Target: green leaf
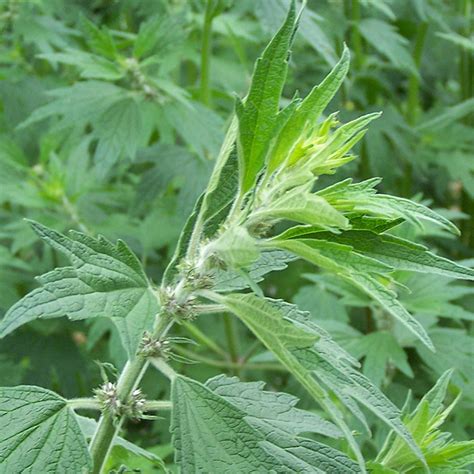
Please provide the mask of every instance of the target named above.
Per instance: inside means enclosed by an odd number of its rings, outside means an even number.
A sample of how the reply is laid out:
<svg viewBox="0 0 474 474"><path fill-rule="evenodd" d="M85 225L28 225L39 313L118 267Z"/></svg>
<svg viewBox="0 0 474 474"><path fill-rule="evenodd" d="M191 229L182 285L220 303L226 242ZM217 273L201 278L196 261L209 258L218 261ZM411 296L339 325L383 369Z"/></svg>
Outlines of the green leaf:
<svg viewBox="0 0 474 474"><path fill-rule="evenodd" d="M286 269L290 261L295 260L295 257L290 253L278 250L265 251L260 254L260 258L250 266L247 272L248 277L255 283L262 281L265 275L273 271L280 271ZM230 269L213 269L211 275L215 283L214 290L221 292L235 291L250 287L248 278L243 278L242 274Z"/></svg>
<svg viewBox="0 0 474 474"><path fill-rule="evenodd" d="M407 47L409 43L404 37L397 33L396 29L389 23L373 18L368 18L361 21L357 27L362 35L368 43L384 56L396 67L416 75L418 75L417 67Z"/></svg>
<svg viewBox="0 0 474 474"><path fill-rule="evenodd" d="M372 121L377 119L381 116L381 112L376 112L361 116L349 122L344 124L335 130L329 137L326 144L322 148L320 152L314 154L308 161L308 165L313 173L321 174L325 173L332 174L335 168L344 164L353 158L346 155L355 144L362 139L366 131L365 127L367 127Z"/></svg>
<svg viewBox="0 0 474 474"><path fill-rule="evenodd" d="M335 64L337 60L337 56L334 50L333 43L319 24L323 21L322 17L318 15L306 5L301 14L299 29L300 35L305 42L314 49L318 55L320 55L325 62L331 66ZM263 2L254 2L255 12L260 22L269 33L275 31L284 19L291 0L267 0Z"/></svg>
<svg viewBox="0 0 474 474"><path fill-rule="evenodd" d="M256 240L250 236L245 227L231 227L224 232L218 239L211 244L212 252L229 266L235 268L244 268L249 266L259 258L260 253L257 247Z"/></svg>
<svg viewBox="0 0 474 474"><path fill-rule="evenodd" d="M100 168L108 171L114 163L124 156L134 161L138 148L146 145L150 135L151 129L147 123L145 111L142 107L142 103L132 97L121 100L115 103L96 119L94 121L94 134L98 140L98 144L95 153L95 159Z"/></svg>
<svg viewBox="0 0 474 474"><path fill-rule="evenodd" d="M443 374L436 384L420 402L414 410L406 416L405 424L419 444L425 456L430 472L447 474L453 472L466 472L460 468L466 467L474 461L474 441L454 441L451 434L441 432L439 428L446 420L460 398L458 396L448 407L444 408L443 403L451 374L449 370ZM399 472L407 472L420 473L424 472L424 467L406 448L399 439L394 439L392 432L388 434L382 449L376 459L384 466Z"/></svg>
<svg viewBox="0 0 474 474"><path fill-rule="evenodd" d="M372 258L353 252L351 246L331 242L324 240L319 241L306 238L301 238L289 240L278 240L272 240L270 244L278 248L289 251L324 269L337 273L345 274L351 272L386 273L392 271L392 267L387 265Z"/></svg>
<svg viewBox="0 0 474 474"><path fill-rule="evenodd" d="M351 345L351 353L359 359L364 357L363 368L363 374L376 385L381 386L385 380L387 367L390 363L409 377L413 377L413 373L410 366L405 352L391 333L384 331L378 331L365 335L356 341Z"/></svg>
<svg viewBox="0 0 474 474"><path fill-rule="evenodd" d="M302 311L306 311L311 314L311 319L319 323L327 322L336 323L347 323L349 320L349 315L342 301L334 295L319 285L308 285L300 288L294 297L294 302Z"/></svg>
<svg viewBox="0 0 474 474"><path fill-rule="evenodd" d="M159 466L163 469L165 465L162 459L155 454L119 436L115 436L113 444L113 449L120 448L126 452L126 456L121 453L121 458L125 458L134 456L143 458L153 463L154 466ZM97 421L91 418L76 415L76 417L84 437L89 441L93 437L98 425ZM113 458L113 452L111 456Z"/></svg>
<svg viewBox="0 0 474 474"><path fill-rule="evenodd" d="M324 80L309 93L290 117L280 132L272 149L268 165L268 173L270 174L280 166L290 154L292 148L307 126L314 126L328 104L337 92L346 76L349 67L350 57L349 51L345 45L344 49L340 60Z"/></svg>
<svg viewBox="0 0 474 474"><path fill-rule="evenodd" d="M175 250L172 258L165 270L163 277L163 283L167 284L171 284L178 274L178 266L181 261L186 255L191 237L204 199L204 194L202 194L196 202L195 206L188 218L182 230Z"/></svg>
<svg viewBox="0 0 474 474"><path fill-rule="evenodd" d="M195 101L190 101L185 98L184 100L170 100L166 101L157 108L153 107L150 116L151 122L157 114L169 123L176 132L188 144L202 157L216 154L222 142L222 134L223 122L220 116L214 111ZM169 90L165 90L163 95L171 95ZM186 93L183 89L178 88L178 93ZM174 84L170 83L175 89Z"/></svg>
<svg viewBox="0 0 474 474"><path fill-rule="evenodd" d="M344 229L349 227L349 220L341 213L336 210L323 198L297 188L289 192L285 193L283 196L275 200L267 207L260 211L255 212L252 217L256 219L286 219L297 222L319 226L324 229Z"/></svg>
<svg viewBox="0 0 474 474"><path fill-rule="evenodd" d="M140 59L149 55L159 48L159 53L162 56L177 46L186 36L184 15L180 15L175 12L171 15L164 13L159 14L146 21L142 22L133 48L133 54L136 58Z"/></svg>
<svg viewBox="0 0 474 474"><path fill-rule="evenodd" d="M89 81L85 82L79 82L70 87L57 89L48 93L54 99L47 104L35 110L28 119L20 124L19 127L23 128L38 122L57 115L61 115L61 120L57 126L66 128L69 127L81 127L91 122L115 103L125 98L125 90L114 85L100 81Z"/></svg>
<svg viewBox="0 0 474 474"><path fill-rule="evenodd" d="M333 404L325 390L316 381L311 374L292 353L292 348L301 347L310 347L319 336L308 332L293 325L274 307L267 302L252 295L229 295L225 302L231 311L239 317L277 358L282 362L313 397L331 416L333 420L344 433L362 468L364 463L357 444L338 409Z"/></svg>
<svg viewBox="0 0 474 474"><path fill-rule="evenodd" d="M386 234L379 234L369 231L350 230L336 235L325 232L318 232L304 237L322 239L351 246L356 251L389 265L398 270L404 270L425 273L429 272L454 278L472 280L474 279L474 270L463 266L428 251L427 247L401 238Z"/></svg>
<svg viewBox="0 0 474 474"><path fill-rule="evenodd" d="M380 183L381 178L373 178L368 180L353 184L351 179L347 179L321 190L317 194L324 197L330 204L338 210L355 212L360 213L367 213L370 215L387 219L397 219L402 218L416 225L421 226L420 221L427 221L435 224L445 229L454 234L459 235L459 231L456 226L447 219L425 206L419 203L403 198L381 194L376 194L375 186Z"/></svg>
<svg viewBox="0 0 474 474"><path fill-rule="evenodd" d="M39 387L29 386L18 386L16 387L0 388L0 421L2 428L0 432L0 463L3 472L14 473L54 473L63 472L78 473L85 472L93 467L88 452L86 441L81 431L73 411L68 408L67 401L53 392Z"/></svg>
<svg viewBox="0 0 474 474"><path fill-rule="evenodd" d="M460 46L468 51L474 52L474 39L472 36L469 38L461 35L454 32L449 32L445 33L439 32L435 35L446 40L458 46Z"/></svg>
<svg viewBox="0 0 474 474"><path fill-rule="evenodd" d="M372 276L359 273L344 277L348 282L353 284L372 298L379 303L382 308L399 321L410 331L429 349L435 353L435 346L424 328L403 306L399 301L395 292L385 286Z"/></svg>
<svg viewBox="0 0 474 474"><path fill-rule="evenodd" d="M329 472L354 473L359 472L356 464L339 451L314 441L296 436L302 431L316 431L324 425L323 432L329 427L332 434L336 433L331 425L308 413L292 407L298 399L285 395L262 391L262 383L242 384L236 378L218 377L210 380L204 385L182 376L177 376L172 383L173 412L171 430L176 451L176 459L183 472L223 472L231 466L237 472L282 472L282 466L286 468L283 472Z"/></svg>
<svg viewBox="0 0 474 474"><path fill-rule="evenodd" d="M267 469L273 464L270 457L259 444L263 439L256 430L245 421L244 414L200 383L178 375L172 382L172 398L173 406L171 430L173 437L173 442L176 452L176 460L184 473L205 472L223 472L230 466L241 472L253 472Z"/></svg>
<svg viewBox="0 0 474 474"><path fill-rule="evenodd" d="M433 353L417 342L415 344L416 349L424 364L428 367L435 373L440 376L446 371L453 368L456 369L453 378L456 384L467 389L472 378L472 361L474 357L474 338L463 329L457 329L442 327L435 327L429 331L430 338L434 341L437 352ZM453 350L453 344L455 344L455 350Z"/></svg>
<svg viewBox="0 0 474 474"><path fill-rule="evenodd" d="M296 408L297 398L289 394L263 390L265 382L242 382L236 377L228 377L224 375L220 375L206 381L206 386L244 412L250 417L256 418L273 428L294 435L302 433L315 433L334 438L342 437L341 431L333 424L313 413Z"/></svg>
<svg viewBox="0 0 474 474"><path fill-rule="evenodd" d="M80 16L80 23L82 28L85 32L88 45L96 53L110 59L115 59L117 55L117 48L110 32L106 27L99 28L91 21L83 15Z"/></svg>
<svg viewBox="0 0 474 474"><path fill-rule="evenodd" d="M32 221L32 227L44 241L67 256L72 263L71 267L58 268L38 278L43 287L34 290L14 305L0 322L0 337L4 337L18 327L37 318L52 318L66 316L73 320L97 317L110 317L119 330L122 342L130 357L134 357L139 342L145 330L151 330L158 308L158 302L138 259L121 240L115 246L102 237L94 239L78 232L71 232L70 238Z"/></svg>
<svg viewBox="0 0 474 474"><path fill-rule="evenodd" d="M48 60L52 64L58 62L75 66L80 69L81 77L92 79L102 79L108 81L115 81L120 79L126 74L125 70L120 68L117 64L107 59L75 49L68 48L64 52L43 54L38 57Z"/></svg>
<svg viewBox="0 0 474 474"><path fill-rule="evenodd" d="M280 97L286 77L289 48L295 31L295 6L293 0L285 22L266 48L261 57L257 60L249 92L244 102L237 100L236 105L236 111L239 123L238 149L240 170L240 183L241 193L244 194L252 188L265 161L266 154L268 150L277 118Z"/></svg>
<svg viewBox="0 0 474 474"><path fill-rule="evenodd" d="M238 160L235 143L238 129L236 116L233 118L226 134L214 167L206 189L202 197L202 204L196 212L195 220L191 232L189 239L193 245L190 252L195 254L197 250L196 245L197 241L203 233L206 237L210 237L215 234L223 221L227 217L237 193L238 187Z"/></svg>
<svg viewBox="0 0 474 474"><path fill-rule="evenodd" d="M308 321L306 315L298 311L296 307L282 302L263 299L251 294L234 294L216 297L216 301L226 305L228 309L242 320L262 342L288 369L313 397L330 415L333 420L344 433L354 452L358 457L361 467L363 462L356 444L338 409L334 406L323 384L335 393L337 397L353 411L358 409L352 400L353 397L375 413L400 434L416 455L422 459L420 451L401 422L399 410L367 379L353 368L354 360L329 338L327 333Z"/></svg>
<svg viewBox="0 0 474 474"><path fill-rule="evenodd" d="M443 408L443 403L447 395L447 390L453 374L454 369L449 369L444 372L436 382L436 384L423 396L422 400L427 402L430 409L432 415L438 414Z"/></svg>
<svg viewBox="0 0 474 474"><path fill-rule="evenodd" d="M205 207L205 212L202 216L204 223L204 236L209 238L216 234L220 226L224 221L230 211L238 190L238 163L237 150L234 146L219 175L218 185L212 189L208 187L204 203Z"/></svg>
<svg viewBox="0 0 474 474"><path fill-rule="evenodd" d="M474 98L470 98L454 106L446 108L444 112L436 114L434 118L420 124L416 129L420 132L435 132L442 128L447 126L460 119L474 112Z"/></svg>

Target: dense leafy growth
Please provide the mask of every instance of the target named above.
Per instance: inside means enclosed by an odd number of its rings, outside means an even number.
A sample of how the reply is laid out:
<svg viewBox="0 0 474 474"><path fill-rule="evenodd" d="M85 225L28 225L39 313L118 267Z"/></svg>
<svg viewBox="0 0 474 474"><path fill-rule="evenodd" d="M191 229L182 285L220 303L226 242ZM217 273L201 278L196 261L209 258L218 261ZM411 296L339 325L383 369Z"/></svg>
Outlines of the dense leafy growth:
<svg viewBox="0 0 474 474"><path fill-rule="evenodd" d="M473 407L473 306L472 233L468 218L473 209L472 124L473 103L470 1L464 1L462 13L442 2L387 2L383 1L311 2L303 10L294 0L176 2L118 1L113 10L101 2L56 2L5 2L1 4L0 95L0 284L0 465L10 472L180 472L465 473L474 462L474 448L468 419ZM262 49L252 73L249 61L257 43ZM453 57L443 51L457 51L459 75L453 77ZM437 85L433 91L423 90L424 79ZM274 35L265 48L268 30Z"/></svg>

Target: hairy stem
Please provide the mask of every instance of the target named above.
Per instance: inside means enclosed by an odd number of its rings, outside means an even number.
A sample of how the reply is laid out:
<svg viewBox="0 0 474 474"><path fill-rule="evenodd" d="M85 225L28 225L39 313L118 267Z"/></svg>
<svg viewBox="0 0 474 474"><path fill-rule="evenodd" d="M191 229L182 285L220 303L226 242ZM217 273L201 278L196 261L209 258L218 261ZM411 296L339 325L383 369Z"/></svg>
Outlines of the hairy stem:
<svg viewBox="0 0 474 474"><path fill-rule="evenodd" d="M155 358L151 360L152 365L164 375L171 381L178 375L173 369L164 359L160 358Z"/></svg>
<svg viewBox="0 0 474 474"><path fill-rule="evenodd" d="M116 418L109 411L105 411L100 418L97 429L91 441L89 449L93 463L93 467L92 474L100 474L107 459L113 444L115 436L120 429L124 421L124 417ZM148 365L148 358L143 354L138 353L134 359L128 361L122 371L117 383L117 397L123 404L127 403L130 396L133 391L137 387L143 376ZM159 339L163 337L169 329L172 321L171 316L164 314L160 314L157 325L153 334L154 338Z"/></svg>
<svg viewBox="0 0 474 474"><path fill-rule="evenodd" d="M73 410L83 409L94 410L101 410L101 405L99 401L93 398L75 398L67 400L67 405Z"/></svg>
<svg viewBox="0 0 474 474"><path fill-rule="evenodd" d="M171 410L172 408L172 402L170 401L147 401L144 407L144 411L152 411Z"/></svg>

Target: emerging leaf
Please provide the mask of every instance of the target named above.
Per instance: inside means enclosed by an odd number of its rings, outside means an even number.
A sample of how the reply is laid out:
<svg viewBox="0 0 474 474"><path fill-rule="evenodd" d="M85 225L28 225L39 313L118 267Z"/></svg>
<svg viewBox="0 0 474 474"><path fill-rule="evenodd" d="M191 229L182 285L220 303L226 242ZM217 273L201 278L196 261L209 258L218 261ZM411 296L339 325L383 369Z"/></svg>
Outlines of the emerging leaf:
<svg viewBox="0 0 474 474"><path fill-rule="evenodd" d="M456 472L469 472L462 469L474 462L474 441L457 442L452 439L450 433L444 433L438 428L443 424L458 401L459 397L446 408L443 405L448 385L452 374L451 370L444 373L433 388L424 396L416 408L405 418L405 424L417 441L423 452L431 472L441 473ZM385 441L384 445L376 460L383 468L392 469L396 472L411 473L421 472L423 467L419 462L401 443L399 439L394 439L393 433L390 433Z"/></svg>

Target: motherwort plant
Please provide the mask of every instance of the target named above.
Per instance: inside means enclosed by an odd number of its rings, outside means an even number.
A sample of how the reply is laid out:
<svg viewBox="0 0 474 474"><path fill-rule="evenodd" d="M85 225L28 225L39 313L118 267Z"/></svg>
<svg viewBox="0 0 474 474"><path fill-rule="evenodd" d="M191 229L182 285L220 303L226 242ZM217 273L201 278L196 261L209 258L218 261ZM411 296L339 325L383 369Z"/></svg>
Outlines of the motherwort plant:
<svg viewBox="0 0 474 474"><path fill-rule="evenodd" d="M140 419L157 410L170 410L175 460L182 472L316 472L345 473L366 472L366 465L380 472L422 472L431 466L460 468L472 460L472 443L456 443L436 430L445 417L441 404L449 377L447 373L414 413L402 413L358 368L358 363L303 311L285 301L266 298L257 284L271 271L283 270L291 259L303 259L369 296L384 312L397 320L431 350L436 349L423 327L398 301L394 270L435 273L461 279L474 279L473 271L430 252L425 246L394 236L390 231L404 222L419 226L428 221L457 234L457 227L422 204L376 192L377 179L354 183L350 178L324 188L318 180L354 159L351 148L362 139L370 122L380 116L376 112L341 125L336 114L322 115L341 85L350 66L347 47L331 73L303 99L297 96L281 109L280 99L288 68L289 51L299 21L293 4L284 23L257 61L248 95L236 101L235 113L208 185L188 220L160 285L150 281L140 262L122 240L115 244L74 231L66 236L35 222L30 223L40 238L70 259L70 266L58 268L37 278L41 286L16 303L0 322L0 337L4 337L20 326L34 320L66 316L73 320L102 317L111 319L116 326L129 359L117 379L98 387L93 398L67 400L48 390L31 385L0 389L0 471L10 473L103 472L112 447L117 444L138 450L119 436L122 425L128 418ZM237 377L217 376L203 384L179 374L172 367L175 345L186 341L173 335L173 326L209 313L229 313L241 320L268 351L306 390L327 416L296 408L297 399L291 395L265 391L262 382L241 382ZM367 463L347 419L348 412L370 432L361 405L389 425L390 433L377 459ZM171 384L171 400L149 401L140 389L141 378L151 366L167 376ZM101 410L99 422L76 415L76 410L87 408Z"/></svg>

